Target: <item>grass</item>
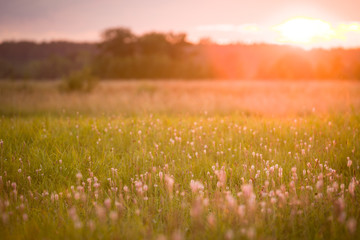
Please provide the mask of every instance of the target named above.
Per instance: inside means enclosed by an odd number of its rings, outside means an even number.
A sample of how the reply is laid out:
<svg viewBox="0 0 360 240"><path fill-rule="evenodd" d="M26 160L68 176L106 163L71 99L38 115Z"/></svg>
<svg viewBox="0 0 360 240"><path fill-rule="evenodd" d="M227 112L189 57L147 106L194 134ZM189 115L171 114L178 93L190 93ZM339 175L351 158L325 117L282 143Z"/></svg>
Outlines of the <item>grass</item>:
<svg viewBox="0 0 360 240"><path fill-rule="evenodd" d="M237 83L233 89L230 83L206 86L192 81L189 86L184 83L170 83L163 87L158 83L122 83L112 88L105 84L97 93L82 95L88 100L92 98L98 106L90 111L86 103L82 110L69 104L80 95L53 92L56 100L70 96L70 102L44 103L37 99L51 96L55 85L32 85L20 88L10 83L7 87L9 95L0 97L7 105L1 105L0 135L0 235L2 239L262 239L357 239L360 233L359 169L360 161L360 115L356 104L359 100L357 83L346 83L341 91L337 83L305 83L312 98L306 100L310 106L317 103L316 90L338 86L329 92L339 94L337 106L344 104L344 108L332 108L325 102L321 111L303 110L301 102L294 104L297 108L285 115L274 108L273 115L268 108L261 111L255 97L255 90L266 89L264 85ZM230 108L221 112L221 104L225 104L230 92L244 91L248 91L240 97L234 94L233 99L252 99L256 108L251 112L251 105L230 103ZM173 95L189 97L175 100L179 104L179 109L169 110L173 103L161 103L173 87L180 87ZM263 95L264 99L288 99L287 89L294 83L275 83L281 96ZM186 101L197 99L196 92L211 96L219 105L207 111L205 98L198 96L200 100L192 106ZM123 103L150 97L159 105L140 108L148 103L134 102L132 110ZM127 85L126 100L118 96L116 89ZM102 104L94 100L107 91L113 91ZM30 100L22 104L14 100L16 95ZM108 104L109 99L123 99L118 103ZM290 103L277 102L279 106Z"/></svg>
<svg viewBox="0 0 360 240"><path fill-rule="evenodd" d="M338 114L351 111L359 112L360 106L360 81L301 81L297 82L285 81L222 81L218 80L208 81L162 81L109 81L101 82L92 93L65 92L59 91L60 82L0 82L0 112L5 115L61 114L65 112L71 114L79 113L97 116L102 114L109 115L135 115L160 113L166 115L194 115L206 113L213 115L226 115L235 113L251 115L282 117L305 115L315 113L320 115L329 113Z"/></svg>

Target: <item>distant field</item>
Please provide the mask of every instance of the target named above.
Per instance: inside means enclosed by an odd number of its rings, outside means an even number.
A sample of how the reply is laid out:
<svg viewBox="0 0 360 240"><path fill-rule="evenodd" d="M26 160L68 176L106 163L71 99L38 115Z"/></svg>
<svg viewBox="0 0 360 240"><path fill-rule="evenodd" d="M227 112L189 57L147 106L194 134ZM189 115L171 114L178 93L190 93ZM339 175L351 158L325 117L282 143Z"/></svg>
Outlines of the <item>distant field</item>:
<svg viewBox="0 0 360 240"><path fill-rule="evenodd" d="M270 81L218 81L123 81L119 82L115 81L102 82L94 92L89 94L69 93L63 93L58 90L59 82L19 82L15 83L0 82L0 111L4 113L64 112L63 110L74 112L78 111L83 113L100 114L104 113L111 114L168 113L183 113L197 114L205 112L219 114L236 113L257 114L271 116L284 116L315 113L347 112L360 109L360 81L306 81L302 82Z"/></svg>
<svg viewBox="0 0 360 240"><path fill-rule="evenodd" d="M360 234L360 82L320 81L292 82L214 82L204 81L182 82L149 81L103 82L93 93L66 93L58 90L58 83L40 82L0 82L0 239L253 239L358 239Z"/></svg>

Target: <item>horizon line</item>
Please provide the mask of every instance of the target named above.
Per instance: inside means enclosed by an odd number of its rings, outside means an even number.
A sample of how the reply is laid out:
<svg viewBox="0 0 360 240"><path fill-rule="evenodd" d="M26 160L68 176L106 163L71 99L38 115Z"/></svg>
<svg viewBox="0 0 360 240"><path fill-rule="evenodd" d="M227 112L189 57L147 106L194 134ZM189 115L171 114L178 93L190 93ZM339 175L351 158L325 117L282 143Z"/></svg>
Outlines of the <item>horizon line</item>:
<svg viewBox="0 0 360 240"><path fill-rule="evenodd" d="M286 43L258 41L251 42L233 41L234 42L221 43L208 37L204 37L196 41L187 40L187 43L194 45L202 45L200 42L201 39L208 39L210 40L209 44L202 44L205 45L213 45L222 46L239 45L250 46L259 45L263 45L283 47L289 47L299 49L306 51L317 50L333 50L337 49L350 50L360 50L360 46L331 46L327 47L313 46L315 47L307 46L301 46L297 44ZM101 43L101 40L79 40L66 38L62 38L44 39L40 40L25 38L20 38L16 39L6 39L0 40L0 44L9 43L15 43L28 42L37 44L41 44L61 42L80 44L97 44ZM148 33L154 32L163 33L159 31L152 31ZM167 32L163 32L166 34Z"/></svg>

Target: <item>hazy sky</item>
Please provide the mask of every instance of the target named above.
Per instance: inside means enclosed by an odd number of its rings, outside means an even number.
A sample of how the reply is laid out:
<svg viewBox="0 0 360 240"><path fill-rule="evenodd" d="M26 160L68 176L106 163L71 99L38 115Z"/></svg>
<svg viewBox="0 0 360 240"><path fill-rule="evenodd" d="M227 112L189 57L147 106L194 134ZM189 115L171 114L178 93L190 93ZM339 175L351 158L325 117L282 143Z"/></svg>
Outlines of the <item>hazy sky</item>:
<svg viewBox="0 0 360 240"><path fill-rule="evenodd" d="M48 40L53 39L64 39L82 41L91 41L98 40L101 31L109 27L122 26L128 27L138 34L152 30L161 31L187 32L190 40L196 41L202 37L210 37L219 42L239 41L250 42L277 42L279 37L272 27L285 21L290 18L298 16L310 17L327 21L334 29L341 24L360 24L360 0L254 0L250 1L232 0L96 0L0 0L0 41L12 39ZM328 41L327 45L360 46L360 31L344 32L343 37Z"/></svg>

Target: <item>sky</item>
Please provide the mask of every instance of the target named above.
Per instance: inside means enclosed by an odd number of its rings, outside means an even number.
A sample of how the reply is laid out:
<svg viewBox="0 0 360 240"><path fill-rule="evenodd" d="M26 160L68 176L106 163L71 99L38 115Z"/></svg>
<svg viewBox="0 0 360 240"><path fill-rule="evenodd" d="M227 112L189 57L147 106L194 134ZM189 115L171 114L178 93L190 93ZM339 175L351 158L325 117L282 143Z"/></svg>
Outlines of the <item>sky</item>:
<svg viewBox="0 0 360 240"><path fill-rule="evenodd" d="M9 40L34 40L38 41L61 40L84 41L100 41L100 32L109 27L127 27L137 34L151 31L170 32L186 32L190 41L196 42L203 38L208 37L219 43L239 42L252 43L260 42L298 45L306 48L317 47L360 47L360 0L254 0L250 1L234 0L108 0L0 0L0 41Z"/></svg>

